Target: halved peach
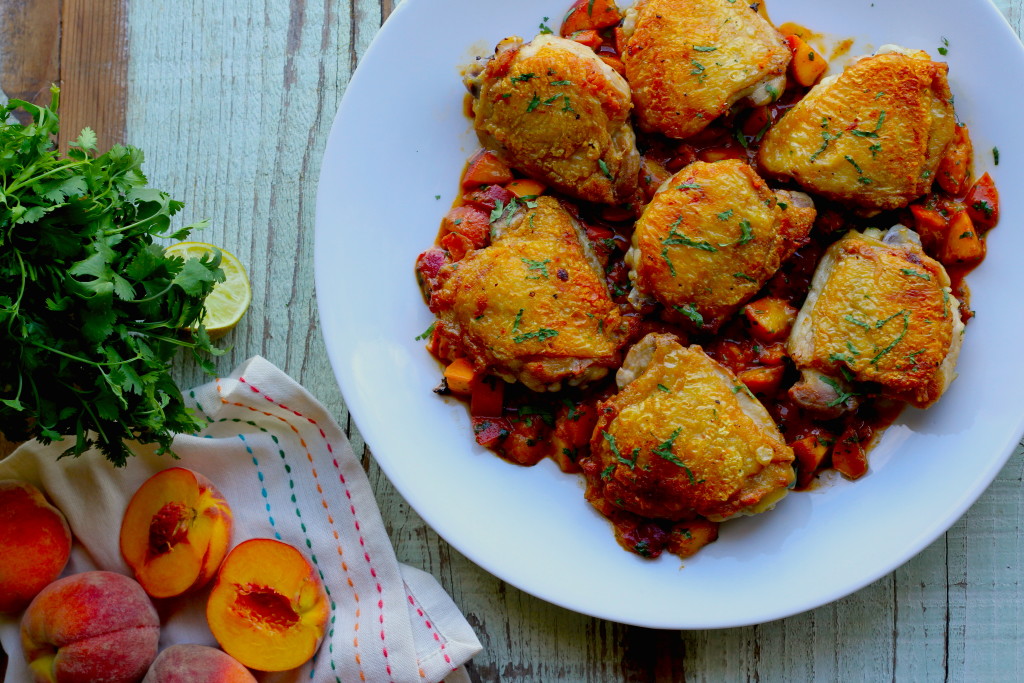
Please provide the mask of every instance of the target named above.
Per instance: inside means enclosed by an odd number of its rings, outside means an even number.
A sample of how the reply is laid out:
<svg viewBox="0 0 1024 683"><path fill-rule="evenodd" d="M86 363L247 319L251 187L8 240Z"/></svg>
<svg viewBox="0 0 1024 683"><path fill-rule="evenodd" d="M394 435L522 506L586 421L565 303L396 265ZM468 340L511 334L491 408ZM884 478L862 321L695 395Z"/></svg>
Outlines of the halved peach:
<svg viewBox="0 0 1024 683"><path fill-rule="evenodd" d="M229 548L232 526L232 515L229 505L210 480L201 474L185 468L175 467L161 471L146 481L136 492L129 503L122 522L120 537L121 553L138 581L150 596L158 598L174 597L203 586L214 576Z"/></svg>
<svg viewBox="0 0 1024 683"><path fill-rule="evenodd" d="M284 671L300 666L314 655L324 636L330 609L327 594L316 570L303 554L291 545L271 539L251 539L236 546L228 555L221 567L207 603L207 621L211 631L223 650L249 668L261 671Z"/></svg>

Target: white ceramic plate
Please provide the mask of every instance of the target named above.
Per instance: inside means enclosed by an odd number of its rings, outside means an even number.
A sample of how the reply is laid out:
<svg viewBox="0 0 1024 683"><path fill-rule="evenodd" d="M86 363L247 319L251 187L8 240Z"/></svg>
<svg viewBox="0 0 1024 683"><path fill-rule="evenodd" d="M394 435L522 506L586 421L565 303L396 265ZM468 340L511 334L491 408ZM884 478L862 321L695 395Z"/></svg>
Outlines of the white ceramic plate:
<svg viewBox="0 0 1024 683"><path fill-rule="evenodd" d="M568 0L484 2L477 0L404 0L378 34L349 85L326 147L317 203L316 248L317 297L327 350L347 404L385 474L425 521L464 555L496 576L533 595L575 611L620 622L658 628L716 628L759 623L808 610L847 595L897 568L947 530L989 485L1009 457L1024 428L1024 369L1019 350L1023 325L1019 254L1024 253L1024 137L1019 134L1019 117L1024 108L1024 49L989 0L770 0L769 9L774 22L795 21L834 39L855 38L854 55L890 42L927 50L936 58L945 38L957 111L974 136L977 172L991 171L1002 194L1002 219L990 236L987 261L969 277L977 316L968 327L957 379L940 404L925 412L908 410L871 454L870 474L853 484L840 480L811 493L790 495L770 514L723 524L720 540L684 563L667 554L652 562L619 549L609 524L584 501L582 478L561 474L550 461L530 469L509 464L475 444L464 405L432 394L441 368L415 339L432 321L414 280L414 259L434 240L440 220L455 197L460 171L477 143L464 113L460 67L507 35L533 36L544 19L556 32Z"/></svg>

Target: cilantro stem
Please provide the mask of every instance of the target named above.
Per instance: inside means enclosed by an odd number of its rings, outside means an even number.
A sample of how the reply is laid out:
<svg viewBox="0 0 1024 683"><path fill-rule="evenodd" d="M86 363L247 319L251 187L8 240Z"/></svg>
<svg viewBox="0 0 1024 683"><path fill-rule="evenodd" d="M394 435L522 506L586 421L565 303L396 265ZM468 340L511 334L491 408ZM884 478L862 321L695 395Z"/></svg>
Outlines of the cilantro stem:
<svg viewBox="0 0 1024 683"><path fill-rule="evenodd" d="M117 361L103 362L94 361L70 354L36 341L30 341L31 345L62 356L72 360L97 367L123 365L130 363L141 358L140 354L131 359Z"/></svg>
<svg viewBox="0 0 1024 683"><path fill-rule="evenodd" d="M92 161L92 159L85 160L63 164L51 170L38 175L30 175L20 180L16 179L15 184L4 187L4 193L9 194L23 187L31 181L36 182L47 177L59 172L74 168L83 165ZM34 170L35 164L17 177L20 178L27 172Z"/></svg>

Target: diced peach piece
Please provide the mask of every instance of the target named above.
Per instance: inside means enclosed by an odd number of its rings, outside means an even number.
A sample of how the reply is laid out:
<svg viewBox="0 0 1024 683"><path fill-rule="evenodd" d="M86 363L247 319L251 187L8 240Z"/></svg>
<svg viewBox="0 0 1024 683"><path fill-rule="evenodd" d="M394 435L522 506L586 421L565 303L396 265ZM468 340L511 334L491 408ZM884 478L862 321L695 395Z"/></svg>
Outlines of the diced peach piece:
<svg viewBox="0 0 1024 683"><path fill-rule="evenodd" d="M450 233L456 233L466 238L470 243L473 249L483 248L488 243L490 229L489 214L482 210L472 206L465 205L452 208L441 221L441 234L446 235Z"/></svg>
<svg viewBox="0 0 1024 683"><path fill-rule="evenodd" d="M992 228L999 222L999 196L991 176L986 171L974 184L969 191L964 201L968 213L977 229L981 231L986 231Z"/></svg>
<svg viewBox="0 0 1024 683"><path fill-rule="evenodd" d="M160 652L141 683L257 683L256 679L248 669L230 655L216 648L198 644L180 644L171 646Z"/></svg>
<svg viewBox="0 0 1024 683"><path fill-rule="evenodd" d="M798 468L796 487L799 489L806 488L813 480L829 451L829 441L818 435L810 435L790 443L789 446L793 449Z"/></svg>
<svg viewBox="0 0 1024 683"><path fill-rule="evenodd" d="M608 28L617 25L622 19L621 13L613 0L576 0L567 14L562 24L560 32L563 37L568 37L579 31Z"/></svg>
<svg viewBox="0 0 1024 683"><path fill-rule="evenodd" d="M848 426L835 444L832 453L832 464L833 468L849 479L857 479L864 475L868 469L867 453L857 430Z"/></svg>
<svg viewBox="0 0 1024 683"><path fill-rule="evenodd" d="M948 224L947 218L937 210L920 204L915 204L910 207L914 220L915 230L921 238L923 247L930 253L934 254L945 241L947 232Z"/></svg>
<svg viewBox="0 0 1024 683"><path fill-rule="evenodd" d="M504 188L520 199L527 198L533 198L542 195L547 189L544 184L532 179L516 179L506 184Z"/></svg>
<svg viewBox="0 0 1024 683"><path fill-rule="evenodd" d="M757 346L755 349L757 361L768 366L775 366L783 364L788 355L784 342L776 342Z"/></svg>
<svg viewBox="0 0 1024 683"><path fill-rule="evenodd" d="M466 203L489 212L491 212L500 205L505 208L514 198L514 195L503 186L495 184L473 190L464 194L463 199Z"/></svg>
<svg viewBox="0 0 1024 683"><path fill-rule="evenodd" d="M28 606L21 623L21 640L26 661L36 683L137 683L144 675L157 654L160 626L157 612L140 585L127 576L107 571L90 571L61 578L44 588Z"/></svg>
<svg viewBox="0 0 1024 683"><path fill-rule="evenodd" d="M674 525L667 544L667 551L684 558L692 556L702 548L718 538L718 523L702 519L692 520L693 521L680 522Z"/></svg>
<svg viewBox="0 0 1024 683"><path fill-rule="evenodd" d="M440 240L440 244L448 253L449 257L452 262L457 262L463 259L467 253L473 250L473 243L466 237L461 234L452 232L444 235Z"/></svg>
<svg viewBox="0 0 1024 683"><path fill-rule="evenodd" d="M792 59L789 66L789 72L795 82L804 87L811 87L828 68L828 63L822 56L818 54L799 36L792 34L784 36L792 54Z"/></svg>
<svg viewBox="0 0 1024 683"><path fill-rule="evenodd" d="M592 29L588 29L575 32L565 37L569 39L591 48L595 50L600 47L603 41L599 32Z"/></svg>
<svg viewBox="0 0 1024 683"><path fill-rule="evenodd" d="M506 418L489 418L471 417L475 438L478 444L487 448L495 448L502 444L511 433L512 429L511 425Z"/></svg>
<svg viewBox="0 0 1024 683"><path fill-rule="evenodd" d="M753 336L760 341L767 343L779 341L788 337L798 311L785 300L773 297L765 297L749 303L743 309L744 314L750 323Z"/></svg>
<svg viewBox="0 0 1024 683"><path fill-rule="evenodd" d="M122 555L147 593L156 598L174 597L204 586L212 579L225 556L230 542L233 520L229 505L210 480L203 475L185 468L173 467L157 473L141 485L130 501L123 518L120 534L120 547Z"/></svg>
<svg viewBox="0 0 1024 683"><path fill-rule="evenodd" d="M444 372L444 377L447 383L448 389L454 393L465 395L470 395L473 381L476 375L476 373L470 361L463 357L454 360L447 366Z"/></svg>
<svg viewBox="0 0 1024 683"><path fill-rule="evenodd" d="M967 211L959 211L953 215L950 221L945 243L939 259L945 265L959 264L974 264L980 262L985 254L985 247L980 239Z"/></svg>
<svg viewBox="0 0 1024 683"><path fill-rule="evenodd" d="M579 472L578 459L585 453L598 418L596 406L593 401L574 401L565 399L556 416L555 429L551 438L554 447L553 458L563 472Z"/></svg>
<svg viewBox="0 0 1024 683"><path fill-rule="evenodd" d="M72 537L64 515L47 501L43 494L31 483L15 480L1 480L0 485L0 614L13 614L21 611L47 585L59 577L69 559Z"/></svg>
<svg viewBox="0 0 1024 683"><path fill-rule="evenodd" d="M207 602L206 617L211 631L223 650L247 667L260 671L285 671L302 665L314 655L325 635L330 609L329 600L318 572L302 553L291 545L276 540L259 538L245 541L231 551L222 565Z"/></svg>
<svg viewBox="0 0 1024 683"><path fill-rule="evenodd" d="M462 186L464 190L470 190L483 185L501 185L511 181L514 177L508 166L493 152L482 148L470 158L467 168L462 180Z"/></svg>
<svg viewBox="0 0 1024 683"><path fill-rule="evenodd" d="M481 375L478 374L472 382L471 389L470 414L475 417L501 417L503 413L503 405L505 382L498 377Z"/></svg>
<svg viewBox="0 0 1024 683"><path fill-rule="evenodd" d="M745 370L739 373L738 379L745 384L752 393L766 395L774 394L778 390L785 371L784 366L779 365L770 367L758 367Z"/></svg>
<svg viewBox="0 0 1024 683"><path fill-rule="evenodd" d="M967 190L973 164L973 147L966 125L956 125L955 134L938 166L936 181L942 189L951 195L956 196L964 194Z"/></svg>

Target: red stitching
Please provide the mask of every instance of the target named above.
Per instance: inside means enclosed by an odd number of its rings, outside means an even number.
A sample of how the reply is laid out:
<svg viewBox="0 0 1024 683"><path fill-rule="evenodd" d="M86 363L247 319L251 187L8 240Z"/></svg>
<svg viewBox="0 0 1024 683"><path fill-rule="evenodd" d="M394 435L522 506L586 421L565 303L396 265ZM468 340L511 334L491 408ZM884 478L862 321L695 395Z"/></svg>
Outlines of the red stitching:
<svg viewBox="0 0 1024 683"><path fill-rule="evenodd" d="M333 454L333 449L324 432L315 420L289 408L280 403L275 401L268 395L247 381L243 377L239 377L237 381L248 385L252 391L260 394L268 401L273 403L281 409L286 410L303 419L318 429L329 453ZM350 504L349 508L354 520L354 524L359 536L359 544L365 548L365 543L361 530L354 504ZM351 501L352 497L343 474L335 458L333 464L337 472L339 480L345 487L346 498ZM383 625L383 591L381 585L378 581L376 588L381 598L377 604L381 611L380 621ZM385 664L388 675L393 675L386 646L382 650L385 660ZM364 550L364 558L369 566L372 576L377 577L369 553ZM382 628L380 637L385 640L385 635Z"/></svg>
<svg viewBox="0 0 1024 683"><path fill-rule="evenodd" d="M439 648L446 663L452 666L453 671L458 669L449 655L446 651L446 645L443 641L431 622L426 616L422 608L417 604L416 600L412 594L407 593L408 600L416 609L417 615L423 620L426 627L430 632L434 640L439 643Z"/></svg>

